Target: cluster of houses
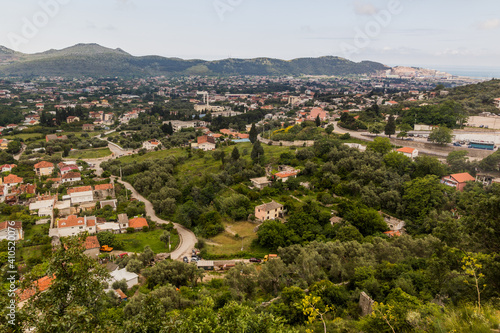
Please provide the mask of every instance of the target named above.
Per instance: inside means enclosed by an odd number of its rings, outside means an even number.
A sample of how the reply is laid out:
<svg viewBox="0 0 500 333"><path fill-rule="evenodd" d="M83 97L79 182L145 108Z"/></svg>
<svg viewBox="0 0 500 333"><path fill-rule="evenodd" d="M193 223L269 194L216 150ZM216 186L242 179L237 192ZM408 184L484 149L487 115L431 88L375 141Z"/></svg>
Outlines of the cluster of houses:
<svg viewBox="0 0 500 333"><path fill-rule="evenodd" d="M15 164L6 164L1 166L0 165L1 172L9 172L9 174L0 179L0 202L4 202L8 204L15 204L19 202L19 197L24 194L28 194L35 195L36 186L32 184L25 184L23 178L11 173L13 169L18 166Z"/></svg>

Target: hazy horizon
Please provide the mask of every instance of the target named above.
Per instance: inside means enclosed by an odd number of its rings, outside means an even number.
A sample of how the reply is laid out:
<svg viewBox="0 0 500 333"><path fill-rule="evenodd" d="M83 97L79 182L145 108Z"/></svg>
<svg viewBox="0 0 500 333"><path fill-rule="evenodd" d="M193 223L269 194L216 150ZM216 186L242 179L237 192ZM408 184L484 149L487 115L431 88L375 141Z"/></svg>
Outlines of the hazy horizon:
<svg viewBox="0 0 500 333"><path fill-rule="evenodd" d="M214 60L230 58L250 58L265 57L289 60L302 57L339 56L356 62L367 60L387 64L408 65L417 67L464 66L499 67L500 45L495 44L500 27L500 20L495 13L500 7L498 2L486 0L480 6L463 0L444 0L437 3L427 0L416 1L406 0L346 0L339 3L323 0L285 2L284 0L276 0L271 3L260 0L213 0L188 3L172 0L167 2L150 0L114 0L78 2L71 0L27 0L22 3L0 0L4 9L0 15L0 45L25 53L36 53L54 49L62 49L80 43L96 43L109 48L120 48L135 56L154 55L192 59Z"/></svg>

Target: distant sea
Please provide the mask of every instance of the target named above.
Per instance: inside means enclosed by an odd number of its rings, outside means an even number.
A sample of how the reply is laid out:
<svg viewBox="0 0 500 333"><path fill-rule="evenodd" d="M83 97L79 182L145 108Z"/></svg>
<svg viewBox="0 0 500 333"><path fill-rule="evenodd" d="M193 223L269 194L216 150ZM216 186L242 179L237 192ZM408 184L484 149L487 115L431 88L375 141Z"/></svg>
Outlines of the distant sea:
<svg viewBox="0 0 500 333"><path fill-rule="evenodd" d="M422 66L421 67L433 69L446 72L454 75L461 76L468 76L466 77L485 79L500 78L500 67L493 67L471 66L439 66Z"/></svg>

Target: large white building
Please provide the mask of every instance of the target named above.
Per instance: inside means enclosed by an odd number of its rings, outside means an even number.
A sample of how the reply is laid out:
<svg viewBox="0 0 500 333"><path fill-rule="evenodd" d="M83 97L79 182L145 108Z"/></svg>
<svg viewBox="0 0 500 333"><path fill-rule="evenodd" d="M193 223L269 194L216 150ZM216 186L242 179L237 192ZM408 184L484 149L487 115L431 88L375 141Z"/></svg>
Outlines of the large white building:
<svg viewBox="0 0 500 333"><path fill-rule="evenodd" d="M64 219L58 219L55 226L59 237L64 237L77 235L81 233L87 232L90 234L96 234L96 217L85 216L83 217L78 217L75 215L71 215Z"/></svg>
<svg viewBox="0 0 500 333"><path fill-rule="evenodd" d="M199 127L207 126L205 121L196 120L192 121L183 121L175 120L173 121L165 121L164 124L168 124L170 122L175 133L176 132L180 131L183 129Z"/></svg>
<svg viewBox="0 0 500 333"><path fill-rule="evenodd" d="M56 200L53 198L51 199L43 200L39 200L33 203L30 203L29 208L30 211L36 211L38 212L38 216L52 216L53 211Z"/></svg>
<svg viewBox="0 0 500 333"><path fill-rule="evenodd" d="M129 272L124 268L122 269L118 269L110 273L111 277L109 283L111 286L113 282L118 281L125 280L127 284L127 288L130 288L137 284L138 284L138 277L137 273Z"/></svg>
<svg viewBox="0 0 500 333"><path fill-rule="evenodd" d="M70 188L68 191L72 205L84 203L91 202L94 200L92 187L90 186L81 186L83 187Z"/></svg>

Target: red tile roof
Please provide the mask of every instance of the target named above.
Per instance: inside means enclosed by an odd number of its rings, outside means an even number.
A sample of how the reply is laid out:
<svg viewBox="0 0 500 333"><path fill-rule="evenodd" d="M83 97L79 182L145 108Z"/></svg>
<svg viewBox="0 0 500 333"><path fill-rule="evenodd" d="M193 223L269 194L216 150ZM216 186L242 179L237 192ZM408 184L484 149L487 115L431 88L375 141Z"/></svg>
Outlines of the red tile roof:
<svg viewBox="0 0 500 333"><path fill-rule="evenodd" d="M468 173L461 173L457 174L453 174L449 176L451 177L456 180L456 181L460 183L464 183L468 181L475 181L475 178L473 177Z"/></svg>
<svg viewBox="0 0 500 333"><path fill-rule="evenodd" d="M115 291L122 300L125 299L127 299L128 298L126 294L120 289L116 289Z"/></svg>
<svg viewBox="0 0 500 333"><path fill-rule="evenodd" d="M77 178L81 178L81 174L78 172L69 172L65 174L62 177L62 179L68 179Z"/></svg>
<svg viewBox="0 0 500 333"><path fill-rule="evenodd" d="M297 172L295 171L281 171L283 172L279 172L274 175L280 178L286 178L288 177L297 175Z"/></svg>
<svg viewBox="0 0 500 333"><path fill-rule="evenodd" d="M84 221L84 217L78 217L75 215L70 215L65 219L61 219L57 221L57 227L60 228L70 227L77 226L83 226L85 225Z"/></svg>
<svg viewBox="0 0 500 333"><path fill-rule="evenodd" d="M399 236L401 236L401 232L399 231L387 231L383 233L390 237Z"/></svg>
<svg viewBox="0 0 500 333"><path fill-rule="evenodd" d="M33 287L28 289L22 290L23 291L18 290L17 293L21 302L25 301L31 297L35 294L37 290L41 292L42 292L48 289L55 278L55 276L51 277L47 276L45 276L33 282Z"/></svg>
<svg viewBox="0 0 500 333"><path fill-rule="evenodd" d="M141 228L145 226L147 227L148 225L147 221L145 218L139 217L138 218L134 218L129 220L129 227L131 227L135 229Z"/></svg>
<svg viewBox="0 0 500 333"><path fill-rule="evenodd" d="M110 183L108 184L104 184L96 185L95 188L96 191L102 190L106 190L113 189L114 185Z"/></svg>
<svg viewBox="0 0 500 333"><path fill-rule="evenodd" d="M204 135L197 138L197 143L200 144L207 143L211 143L215 144L215 138L211 136Z"/></svg>
<svg viewBox="0 0 500 333"><path fill-rule="evenodd" d="M13 174L9 174L8 176L4 177L4 183L7 184L14 184L21 183L23 182L23 178L19 177L18 176Z"/></svg>
<svg viewBox="0 0 500 333"><path fill-rule="evenodd" d="M100 246L97 236L88 236L85 241L85 243L84 245L86 250L98 248L100 248Z"/></svg>
<svg viewBox="0 0 500 333"><path fill-rule="evenodd" d="M14 225L12 225L7 221L3 221L5 222L0 222L0 230L3 230L9 227L16 229L22 229L22 222L18 221L15 222Z"/></svg>
<svg viewBox="0 0 500 333"><path fill-rule="evenodd" d="M40 162L34 165L34 167L35 169L46 168L54 167L54 164L46 161L41 161L43 162Z"/></svg>
<svg viewBox="0 0 500 333"><path fill-rule="evenodd" d="M92 191L92 187L90 186L83 186L79 187L76 187L68 189L67 193L69 194L83 192L88 191Z"/></svg>
<svg viewBox="0 0 500 333"><path fill-rule="evenodd" d="M84 226L91 227L96 225L96 222L95 217L87 217L86 222L87 222L85 225L85 217L78 217L75 215L70 215L65 219L61 219L57 221L57 226L58 228L62 228L78 226Z"/></svg>
<svg viewBox="0 0 500 333"><path fill-rule="evenodd" d="M399 149L397 149L397 152L412 154L415 150L414 148L407 147L403 147Z"/></svg>

